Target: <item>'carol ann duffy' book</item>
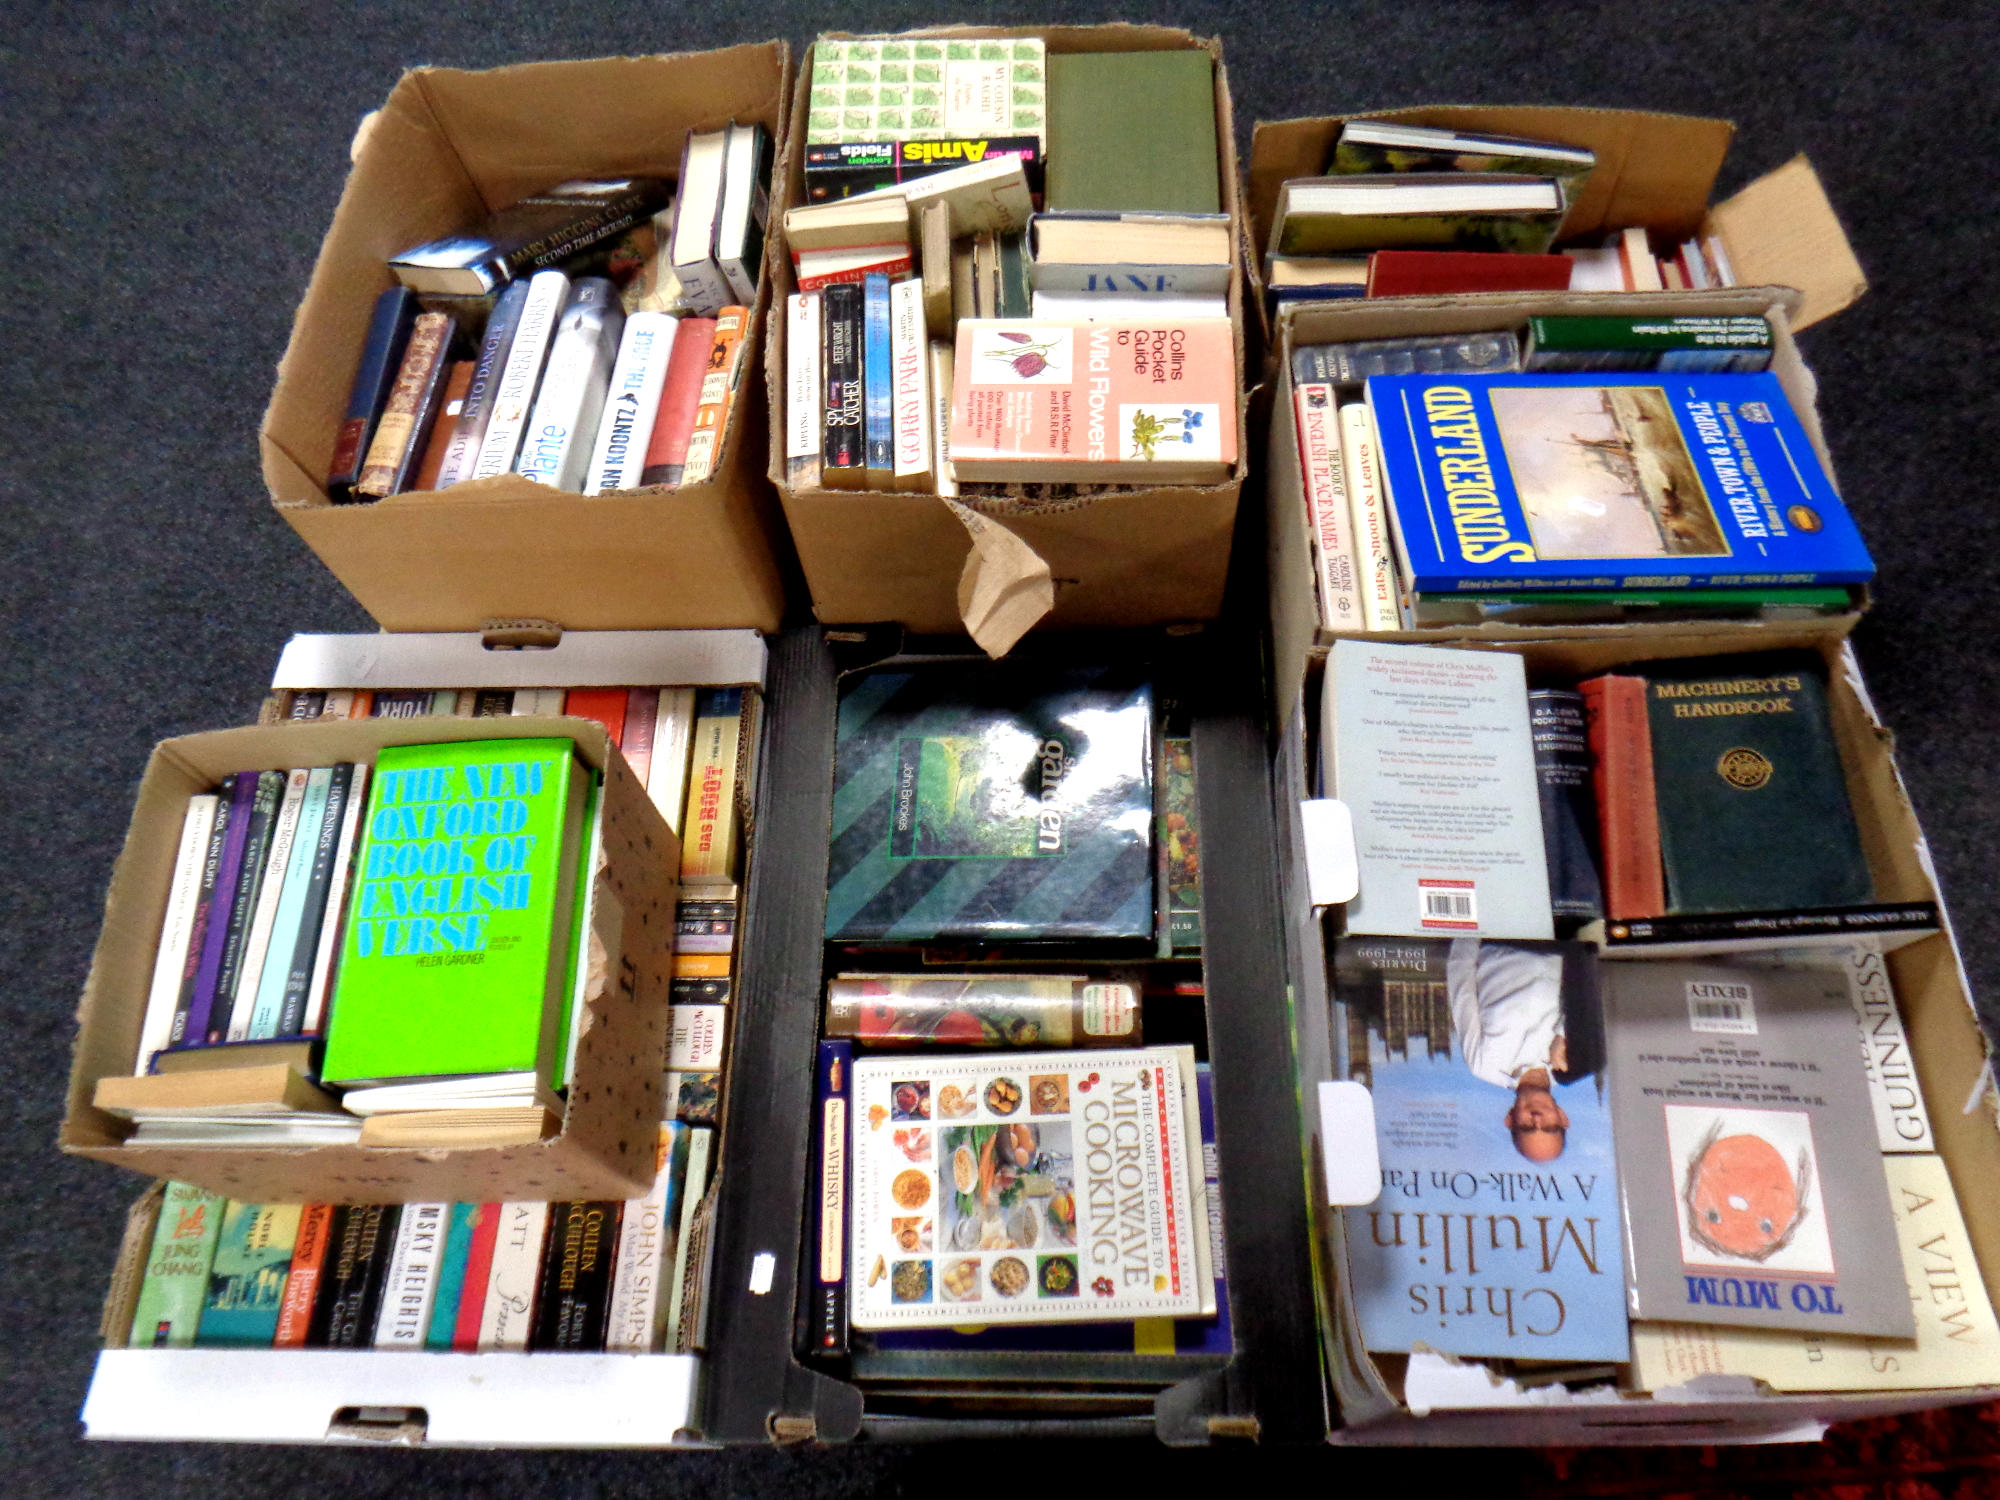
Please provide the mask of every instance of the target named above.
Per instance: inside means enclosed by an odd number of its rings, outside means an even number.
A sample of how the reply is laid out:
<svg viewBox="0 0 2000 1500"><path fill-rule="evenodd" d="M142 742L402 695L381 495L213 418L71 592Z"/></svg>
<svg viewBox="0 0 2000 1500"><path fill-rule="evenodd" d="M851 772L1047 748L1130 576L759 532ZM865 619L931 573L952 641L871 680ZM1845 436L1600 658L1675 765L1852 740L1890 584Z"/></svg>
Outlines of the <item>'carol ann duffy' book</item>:
<svg viewBox="0 0 2000 1500"><path fill-rule="evenodd" d="M1417 1343L1452 1355L1574 1361L1623 1360L1628 1354L1617 1167L1603 1073L1604 1033L1593 950L1583 945L1482 943L1478 940L1348 939L1337 949L1334 981L1350 1076L1367 1084L1374 1098L1384 1186L1374 1204L1346 1209L1349 1276L1365 1347L1376 1352L1409 1352Z"/></svg>
<svg viewBox="0 0 2000 1500"><path fill-rule="evenodd" d="M1604 964L1613 1103L1632 1272L1631 1314L1641 1319L1809 1330L1822 1334L1913 1338L1915 1326L1845 978L1829 972L1712 964L1625 961Z"/></svg>

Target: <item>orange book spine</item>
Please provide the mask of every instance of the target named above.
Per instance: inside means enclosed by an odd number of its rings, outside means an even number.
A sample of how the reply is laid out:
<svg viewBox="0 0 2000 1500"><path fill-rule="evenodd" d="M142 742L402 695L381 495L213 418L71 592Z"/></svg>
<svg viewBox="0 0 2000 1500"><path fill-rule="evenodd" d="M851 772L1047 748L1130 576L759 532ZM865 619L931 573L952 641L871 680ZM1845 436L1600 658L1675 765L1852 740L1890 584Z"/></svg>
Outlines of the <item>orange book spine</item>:
<svg viewBox="0 0 2000 1500"><path fill-rule="evenodd" d="M750 309L734 305L719 312L687 450L682 483L699 483L709 477L720 457L748 345L745 337L750 317Z"/></svg>
<svg viewBox="0 0 2000 1500"><path fill-rule="evenodd" d="M447 375L440 406L432 427L431 434L409 488L413 491L430 491L434 489L455 431L458 419L476 367L476 360L452 361Z"/></svg>
<svg viewBox="0 0 2000 1500"><path fill-rule="evenodd" d="M294 1251L283 1294L273 1347L302 1347L306 1342L332 1234L335 1206L322 1204L306 1206L301 1213Z"/></svg>
<svg viewBox="0 0 2000 1500"><path fill-rule="evenodd" d="M563 709L565 715L596 720L606 728L614 746L622 745L629 691L624 688L579 688L568 690Z"/></svg>
<svg viewBox="0 0 2000 1500"><path fill-rule="evenodd" d="M1610 674L1578 684L1584 700L1603 853L1606 914L1614 920L1635 920L1663 915L1667 911L1644 679Z"/></svg>
<svg viewBox="0 0 2000 1500"><path fill-rule="evenodd" d="M641 477L643 485L680 484L716 330L717 319L689 318L681 322L670 355L661 397Z"/></svg>

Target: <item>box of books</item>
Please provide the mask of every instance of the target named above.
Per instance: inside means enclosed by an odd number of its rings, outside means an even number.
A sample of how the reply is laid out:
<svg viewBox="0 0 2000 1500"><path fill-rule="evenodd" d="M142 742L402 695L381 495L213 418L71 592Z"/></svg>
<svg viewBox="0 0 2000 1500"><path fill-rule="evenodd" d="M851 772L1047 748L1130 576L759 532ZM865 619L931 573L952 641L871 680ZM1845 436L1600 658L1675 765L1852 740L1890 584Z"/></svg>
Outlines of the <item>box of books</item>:
<svg viewBox="0 0 2000 1500"><path fill-rule="evenodd" d="M1279 802L1301 807L1282 872L1299 1032L1316 1232L1328 1271L1324 1350L1342 1425L1335 1442L1467 1444L1718 1442L1809 1436L1834 1420L1991 1398L2000 1381L2000 1218L1984 1185L2000 1162L1988 1058L1920 828L1848 643L1809 625L1770 626L1749 641L1688 629L1449 644L1340 639L1311 674L1279 740Z"/></svg>
<svg viewBox="0 0 2000 1500"><path fill-rule="evenodd" d="M584 719L512 714L502 717L391 717L293 722L184 736L157 745L143 777L82 1000L61 1146L67 1151L258 1203L378 1203L455 1197L621 1199L641 1195L651 1181L668 1031L679 842L604 726Z"/></svg>
<svg viewBox="0 0 2000 1500"><path fill-rule="evenodd" d="M789 50L774 41L710 53L534 63L483 71L423 68L407 73L355 137L352 169L296 320L260 434L265 481L275 507L379 624L396 631L477 630L496 620L539 620L567 630L776 626L784 613L784 526L762 468L764 416L755 369L770 281L765 272L770 173L788 109Z"/></svg>
<svg viewBox="0 0 2000 1500"><path fill-rule="evenodd" d="M1219 43L1161 26L952 27L888 36L823 35L806 53L795 93L793 138L774 187L774 286L765 365L773 417L770 461L819 619L829 624L896 621L923 632L967 632L997 655L1034 624L1118 626L1213 618L1218 613L1248 446L1239 204L1230 98Z"/></svg>

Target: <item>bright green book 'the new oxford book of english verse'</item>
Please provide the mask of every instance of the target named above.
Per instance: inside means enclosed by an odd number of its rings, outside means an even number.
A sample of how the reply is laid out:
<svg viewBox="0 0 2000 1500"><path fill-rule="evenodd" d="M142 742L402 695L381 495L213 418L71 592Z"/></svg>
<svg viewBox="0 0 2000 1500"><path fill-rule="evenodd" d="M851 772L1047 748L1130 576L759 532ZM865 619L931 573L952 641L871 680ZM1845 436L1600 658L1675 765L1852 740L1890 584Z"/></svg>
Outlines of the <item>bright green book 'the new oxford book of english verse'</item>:
<svg viewBox="0 0 2000 1500"><path fill-rule="evenodd" d="M326 1082L348 1085L527 1071L552 1080L570 989L572 922L590 772L567 739L501 740L384 748L377 758L337 977L322 1076Z"/></svg>

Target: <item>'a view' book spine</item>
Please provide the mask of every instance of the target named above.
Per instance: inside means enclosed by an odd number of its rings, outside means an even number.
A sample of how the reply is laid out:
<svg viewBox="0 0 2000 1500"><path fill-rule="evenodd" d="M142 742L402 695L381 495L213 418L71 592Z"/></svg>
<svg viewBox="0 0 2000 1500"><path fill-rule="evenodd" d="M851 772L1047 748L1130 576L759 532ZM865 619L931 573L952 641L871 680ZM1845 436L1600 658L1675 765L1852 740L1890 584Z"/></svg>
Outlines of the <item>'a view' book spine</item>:
<svg viewBox="0 0 2000 1500"><path fill-rule="evenodd" d="M346 826L348 797L355 766L344 761L330 768L323 809L311 853L296 934L281 993L279 1011L273 1036L297 1036L303 1024L314 965L327 912L336 859Z"/></svg>
<svg viewBox="0 0 2000 1500"><path fill-rule="evenodd" d="M518 453L558 323L570 294L569 278L559 270L539 271L532 279L494 397L486 432L469 478L483 478L510 472Z"/></svg>
<svg viewBox="0 0 2000 1500"><path fill-rule="evenodd" d="M866 488L886 490L894 489L895 447L893 349L890 289L887 276L873 272L864 280L863 307L865 349L863 354Z"/></svg>
<svg viewBox="0 0 2000 1500"><path fill-rule="evenodd" d="M180 990L165 1044L176 1047L187 1041L192 1007L205 975L211 994L215 967L219 962L222 928L226 922L228 894L233 887L233 875L225 871L230 829L236 818L238 786L255 778L232 775L224 778L217 790L217 803L205 850L188 946L183 962ZM207 963L211 939L215 946L215 964Z"/></svg>
<svg viewBox="0 0 2000 1500"><path fill-rule="evenodd" d="M351 499L378 421L400 368L405 345L419 310L415 294L399 284L386 290L378 296L351 391L346 415L337 433L327 479L328 496L337 502Z"/></svg>
<svg viewBox="0 0 2000 1500"><path fill-rule="evenodd" d="M270 831L285 781L284 772L268 771L256 775L250 804L244 816L244 838L240 844L218 969L200 1032L196 1030L194 1013L190 1011L189 1041L199 1037L214 1045L225 1039L248 930L253 919L267 855Z"/></svg>
<svg viewBox="0 0 2000 1500"><path fill-rule="evenodd" d="M1578 691L1538 688L1528 693L1531 727L1547 857L1552 911L1558 920L1592 921L1603 915L1602 893L1595 849L1597 813L1592 776L1592 763L1583 696Z"/></svg>
<svg viewBox="0 0 2000 1500"><path fill-rule="evenodd" d="M501 291L488 320L478 359L435 484L439 491L472 475L493 415L498 389L530 291L531 281L514 281Z"/></svg>
<svg viewBox="0 0 2000 1500"><path fill-rule="evenodd" d="M864 482L862 315L862 288L849 284L827 286L822 290L825 346L822 484L829 488L861 488Z"/></svg>

